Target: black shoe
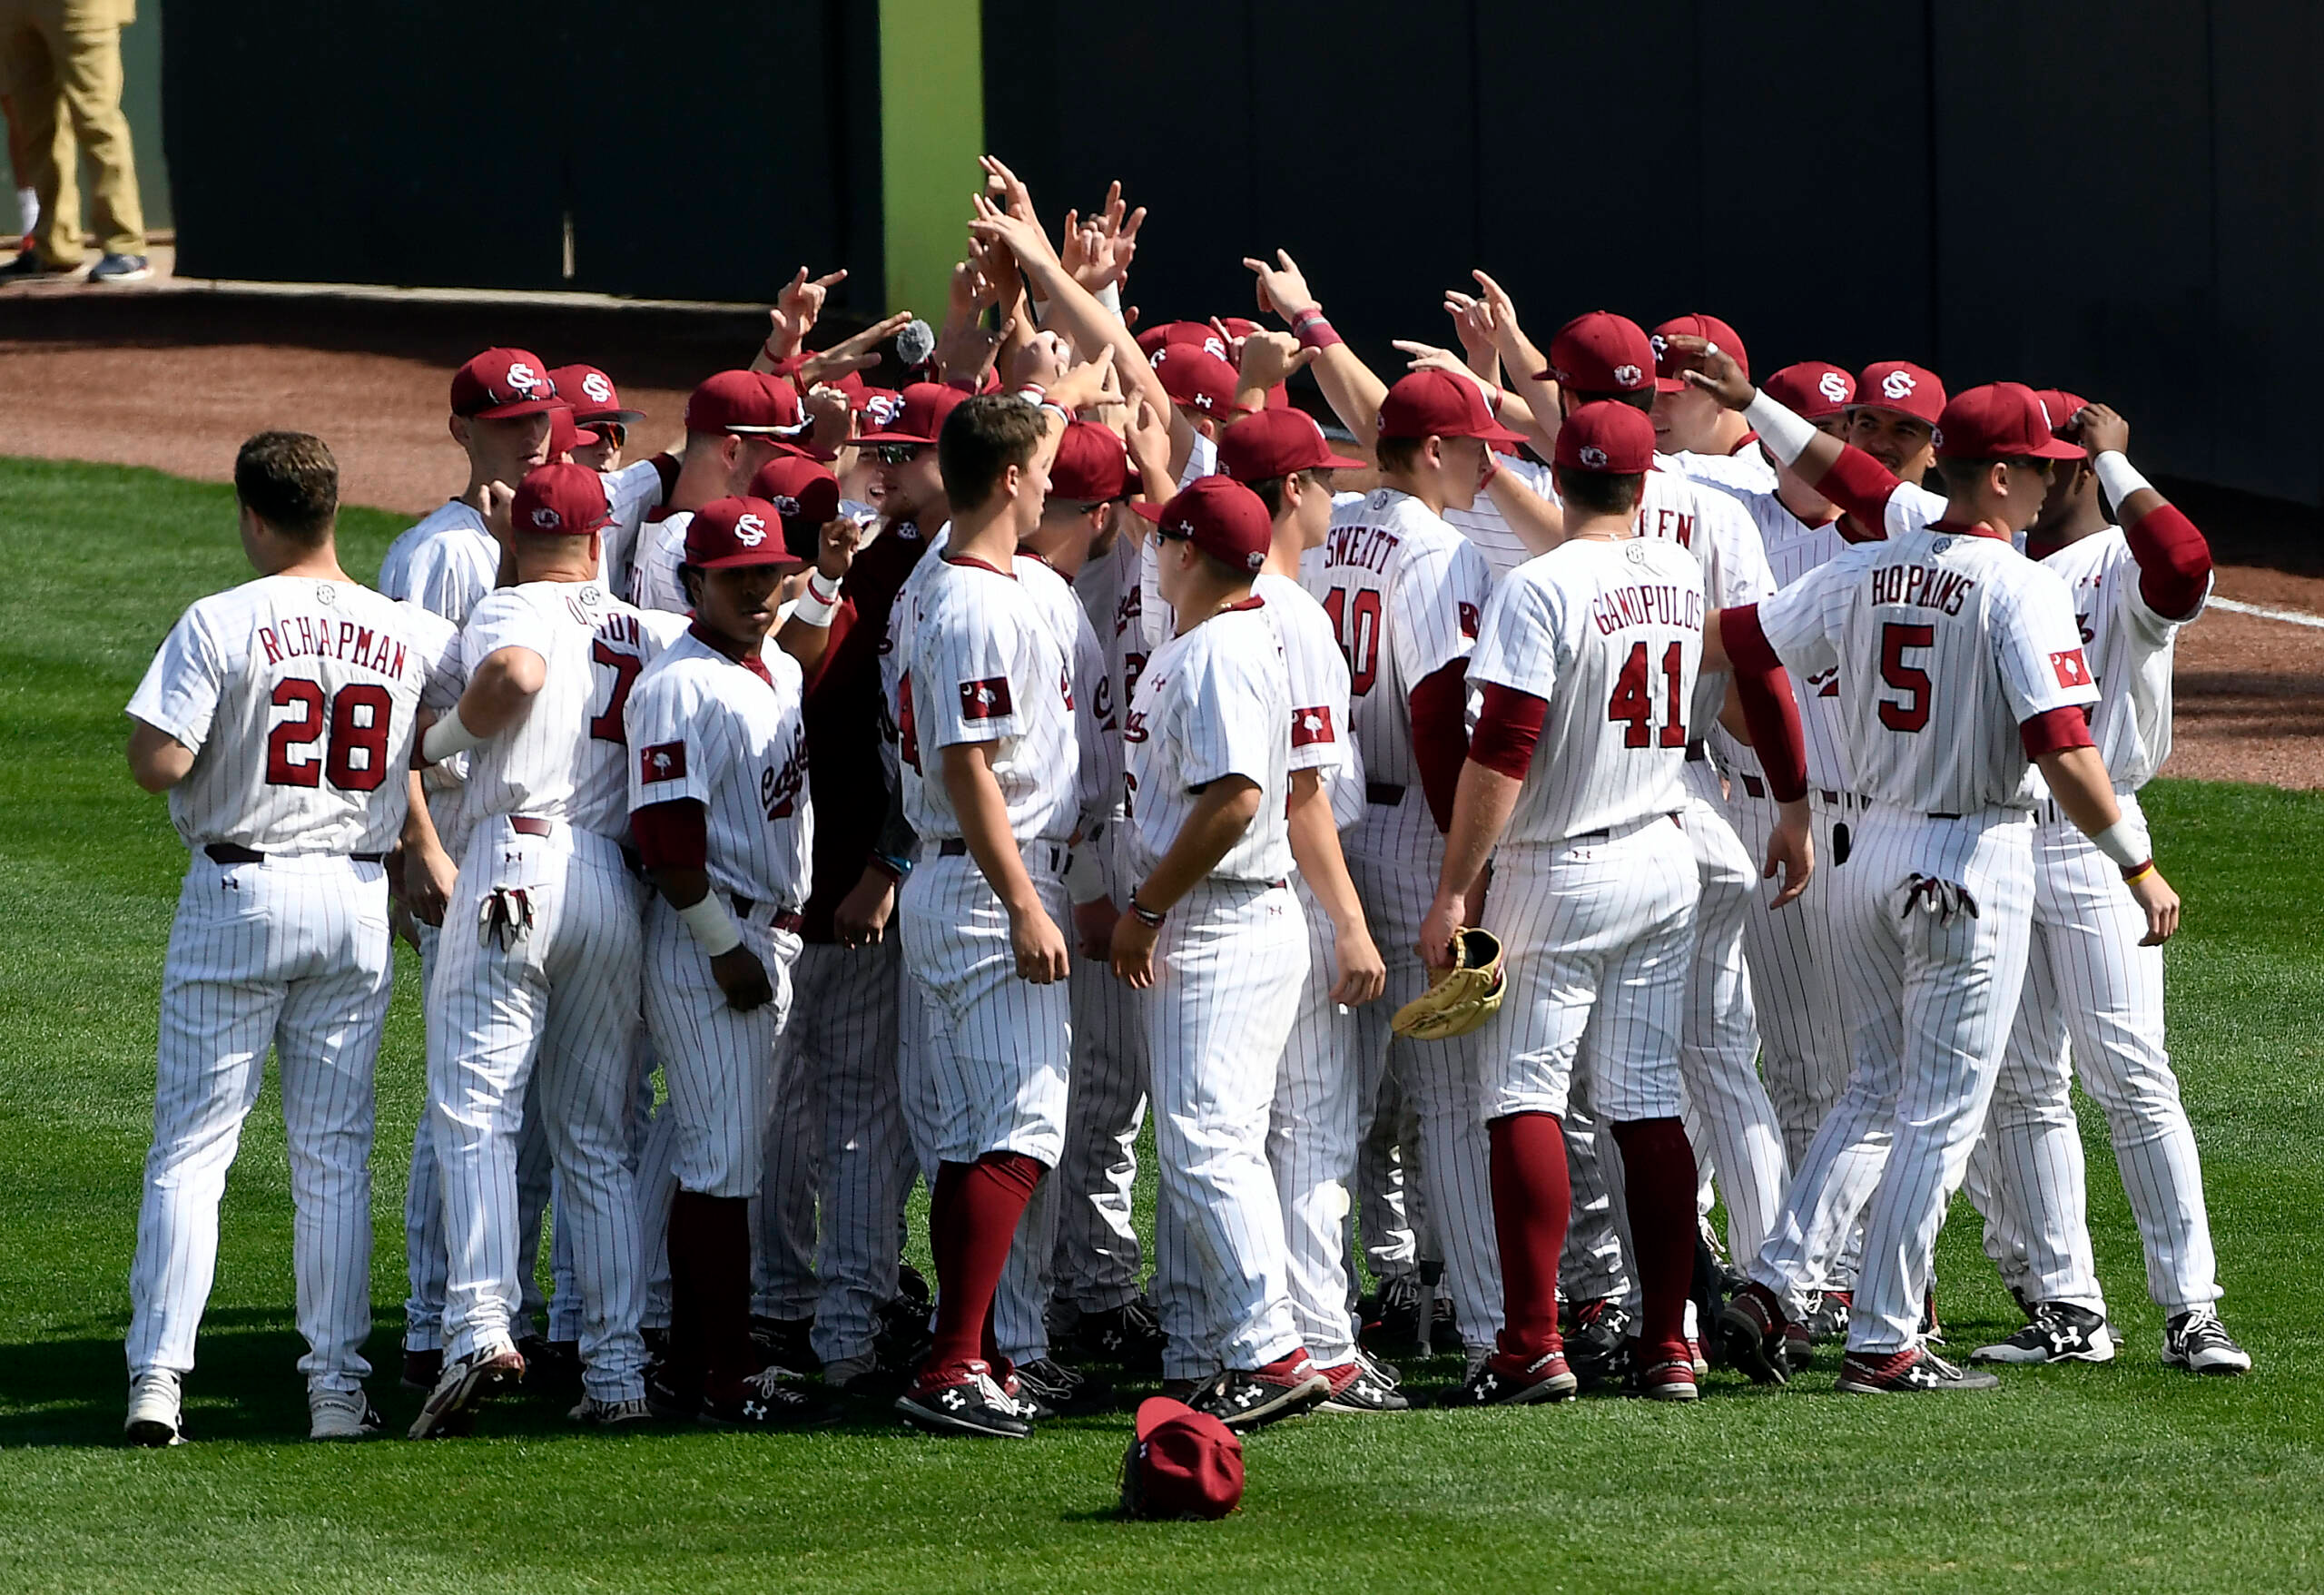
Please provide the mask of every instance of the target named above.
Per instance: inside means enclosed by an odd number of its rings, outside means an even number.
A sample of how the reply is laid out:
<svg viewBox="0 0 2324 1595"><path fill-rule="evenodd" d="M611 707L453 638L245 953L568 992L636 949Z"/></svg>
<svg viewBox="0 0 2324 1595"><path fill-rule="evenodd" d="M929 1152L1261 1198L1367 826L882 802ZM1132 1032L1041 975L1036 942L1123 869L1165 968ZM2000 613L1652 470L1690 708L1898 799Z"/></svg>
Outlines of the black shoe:
<svg viewBox="0 0 2324 1595"><path fill-rule="evenodd" d="M1787 1321L1771 1292L1753 1284L1723 1305L1714 1328L1727 1364L1745 1373L1756 1383L1782 1384L1788 1380L1788 1351L1785 1334Z"/></svg>
<svg viewBox="0 0 2324 1595"><path fill-rule="evenodd" d="M143 255L107 253L91 269L88 279L92 282L124 283L147 280L153 276L148 258Z"/></svg>
<svg viewBox="0 0 2324 1595"><path fill-rule="evenodd" d="M2112 1361L2117 1348L2102 1314L2067 1303L2036 1304L2032 1322L2002 1342L1977 1348L1970 1356L1973 1363L1996 1364L2037 1364L2070 1361L2102 1363Z"/></svg>
<svg viewBox="0 0 2324 1595"><path fill-rule="evenodd" d="M1378 1295L1366 1305L1360 1341L1369 1348L1388 1355L1408 1355L1418 1350L1422 1314L1430 1298L1418 1274L1401 1274L1384 1279Z"/></svg>
<svg viewBox="0 0 2324 1595"><path fill-rule="evenodd" d="M526 1385L527 1393L562 1400L579 1385L583 1370L577 1341L555 1341L535 1337L519 1342L519 1352L525 1355L527 1366Z"/></svg>
<svg viewBox="0 0 2324 1595"><path fill-rule="evenodd" d="M704 1403L700 1385L679 1379L665 1360L650 1363L645 1373L645 1398L655 1416L666 1421L688 1420L697 1415Z"/></svg>
<svg viewBox="0 0 2324 1595"><path fill-rule="evenodd" d="M1630 1337L1634 1325L1630 1314L1610 1298L1599 1298L1575 1305L1571 1316L1571 1328L1565 1336L1564 1358L1581 1389L1618 1383L1629 1370Z"/></svg>
<svg viewBox="0 0 2324 1595"><path fill-rule="evenodd" d="M15 260L0 269L0 281L9 281L36 280L47 277L67 275L78 268L46 264L34 245L27 242Z"/></svg>
<svg viewBox="0 0 2324 1595"><path fill-rule="evenodd" d="M1347 1414L1373 1414L1410 1411L1413 1403L1398 1387L1398 1381L1360 1348L1347 1363L1323 1371L1330 1384L1330 1392L1315 1410L1320 1413Z"/></svg>
<svg viewBox="0 0 2324 1595"><path fill-rule="evenodd" d="M2253 1364L2250 1354L2228 1335L2215 1311L2204 1306L2171 1318L2166 1327L2162 1357L2165 1365L2193 1373L2218 1375L2235 1375L2249 1372Z"/></svg>
<svg viewBox="0 0 2324 1595"><path fill-rule="evenodd" d="M1014 1372L1018 1387L1014 1393L1020 1402L1029 1400L1040 1410L1037 1417L1086 1415L1111 1411L1118 1404L1116 1391L1110 1383L1059 1363L1050 1357L1015 1366Z"/></svg>
<svg viewBox="0 0 2324 1595"><path fill-rule="evenodd" d="M1445 1397L1445 1405L1462 1407L1529 1404L1566 1401L1575 1396L1580 1384L1562 1352L1551 1352L1526 1363L1496 1353L1471 1373L1463 1384Z"/></svg>
<svg viewBox="0 0 2324 1595"><path fill-rule="evenodd" d="M1852 1291L1847 1289L1824 1291L1810 1311L1805 1324L1816 1344L1845 1343L1852 1312Z"/></svg>
<svg viewBox="0 0 2324 1595"><path fill-rule="evenodd" d="M649 1363L663 1361L669 1355L670 1332L666 1326L641 1326L640 1334L645 1345Z"/></svg>
<svg viewBox="0 0 2324 1595"><path fill-rule="evenodd" d="M400 1383L403 1389L423 1394L432 1391L442 1374L443 1353L439 1347L422 1350L405 1350Z"/></svg>
<svg viewBox="0 0 2324 1595"><path fill-rule="evenodd" d="M1994 1374L1967 1371L1946 1362L1922 1344L1886 1355L1850 1353L1845 1358L1836 1387L1842 1393L1923 1393L1998 1389L2001 1382Z"/></svg>
<svg viewBox="0 0 2324 1595"><path fill-rule="evenodd" d="M914 1305L924 1316L933 1305L932 1292L926 1278L911 1263L899 1261L896 1299Z"/></svg>
<svg viewBox="0 0 2324 1595"><path fill-rule="evenodd" d="M800 1319L782 1319L753 1314L751 1319L750 1337L755 1351L770 1364L794 1373L819 1373L822 1364L810 1344L814 1320L811 1317Z"/></svg>
<svg viewBox="0 0 2324 1595"><path fill-rule="evenodd" d="M513 1347L506 1344L496 1350L486 1349L448 1364L408 1433L412 1439L420 1440L464 1434L476 1409L490 1397L513 1392L521 1383L527 1369L523 1358Z"/></svg>
<svg viewBox="0 0 2324 1595"><path fill-rule="evenodd" d="M1323 1403L1330 1392L1330 1380L1315 1368L1312 1359L1303 1352L1292 1354L1257 1370L1226 1370L1203 1385L1187 1403L1195 1410L1213 1415L1232 1431L1247 1432L1302 1413Z"/></svg>
<svg viewBox="0 0 2324 1595"><path fill-rule="evenodd" d="M697 1421L706 1425L758 1430L793 1429L834 1422L839 1414L828 1403L790 1381L785 1370L773 1366L717 1391L706 1390L699 1404Z"/></svg>
<svg viewBox="0 0 2324 1595"><path fill-rule="evenodd" d="M897 1398L893 1407L911 1425L939 1434L1016 1439L1029 1438L1033 1429L1017 1401L1006 1394L980 1363L967 1378L925 1389L915 1386Z"/></svg>
<svg viewBox="0 0 2324 1595"><path fill-rule="evenodd" d="M1165 1338L1156 1315L1143 1299L1136 1299L1118 1307L1102 1312L1083 1314L1075 1329L1075 1345L1089 1360L1111 1363L1128 1377L1150 1377L1160 1374Z"/></svg>
<svg viewBox="0 0 2324 1595"><path fill-rule="evenodd" d="M874 1357L877 1367L909 1379L927 1354L932 1344L928 1307L906 1298L900 1298L882 1306L877 1314L874 1344Z"/></svg>

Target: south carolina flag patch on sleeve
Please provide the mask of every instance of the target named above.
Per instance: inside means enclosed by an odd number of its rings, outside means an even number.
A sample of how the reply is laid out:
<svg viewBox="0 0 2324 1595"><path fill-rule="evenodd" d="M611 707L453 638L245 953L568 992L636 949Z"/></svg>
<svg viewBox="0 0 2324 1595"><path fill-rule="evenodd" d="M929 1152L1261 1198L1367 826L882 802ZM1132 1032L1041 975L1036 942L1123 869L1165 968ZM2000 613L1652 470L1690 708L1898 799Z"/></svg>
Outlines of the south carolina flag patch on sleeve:
<svg viewBox="0 0 2324 1595"><path fill-rule="evenodd" d="M960 689L962 719L976 720L1004 716L1011 714L1012 706L1009 682L1004 676L960 683Z"/></svg>
<svg viewBox="0 0 2324 1595"><path fill-rule="evenodd" d="M686 773L685 745L682 741L644 747L640 754L641 782L647 783L684 779Z"/></svg>
<svg viewBox="0 0 2324 1595"><path fill-rule="evenodd" d="M2051 653L2048 656L2060 687L2068 688L2091 685L2093 679L2085 660L2083 650L2076 649Z"/></svg>
<svg viewBox="0 0 2324 1595"><path fill-rule="evenodd" d="M1334 738L1330 708L1327 704L1295 710L1292 718L1291 745L1295 748L1334 742Z"/></svg>

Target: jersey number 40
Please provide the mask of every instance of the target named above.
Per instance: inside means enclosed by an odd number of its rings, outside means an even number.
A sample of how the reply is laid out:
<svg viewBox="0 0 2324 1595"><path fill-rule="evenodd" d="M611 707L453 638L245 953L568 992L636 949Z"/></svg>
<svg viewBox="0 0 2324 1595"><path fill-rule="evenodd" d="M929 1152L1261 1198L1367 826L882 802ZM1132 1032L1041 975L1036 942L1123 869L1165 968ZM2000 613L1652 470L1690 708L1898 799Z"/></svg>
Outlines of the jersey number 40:
<svg viewBox="0 0 2324 1595"><path fill-rule="evenodd" d="M1374 588L1356 588L1352 596L1346 587L1333 587L1326 595L1322 604L1351 672L1350 692L1354 698L1366 695L1376 679L1382 615L1382 595Z"/></svg>
<svg viewBox="0 0 2324 1595"><path fill-rule="evenodd" d="M270 698L273 707L295 709L296 716L275 723L267 738L267 782L273 786L317 788L327 773L333 786L342 791L370 792L379 787L389 775L387 751L390 734L392 699L387 688L374 684L351 684L341 687L327 703L323 687L314 681L292 677L278 682ZM311 749L327 736L329 742L322 758L315 757Z"/></svg>

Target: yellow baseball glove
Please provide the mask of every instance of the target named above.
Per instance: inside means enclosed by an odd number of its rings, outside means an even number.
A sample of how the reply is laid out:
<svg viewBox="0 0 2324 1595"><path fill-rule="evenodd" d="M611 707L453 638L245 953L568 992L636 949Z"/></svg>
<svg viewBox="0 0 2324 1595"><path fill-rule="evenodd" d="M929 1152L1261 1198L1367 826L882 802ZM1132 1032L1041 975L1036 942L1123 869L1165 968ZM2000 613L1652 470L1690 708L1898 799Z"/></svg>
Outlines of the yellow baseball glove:
<svg viewBox="0 0 2324 1595"><path fill-rule="evenodd" d="M1469 1033L1482 1027L1500 1008L1504 991L1502 946L1492 934L1478 928L1458 930L1452 938L1453 968L1433 974L1430 989L1403 1007L1394 1016L1391 1027L1396 1035L1421 1040L1449 1039Z"/></svg>

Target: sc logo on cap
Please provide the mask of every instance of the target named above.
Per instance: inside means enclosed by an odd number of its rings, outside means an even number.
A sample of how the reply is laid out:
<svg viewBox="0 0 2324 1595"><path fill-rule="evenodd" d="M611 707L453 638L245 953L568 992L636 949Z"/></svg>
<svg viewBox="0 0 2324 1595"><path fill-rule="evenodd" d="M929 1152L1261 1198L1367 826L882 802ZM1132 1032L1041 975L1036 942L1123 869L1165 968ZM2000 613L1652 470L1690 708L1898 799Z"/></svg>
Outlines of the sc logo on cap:
<svg viewBox="0 0 2324 1595"><path fill-rule="evenodd" d="M531 516L531 520L536 527L545 531L553 531L561 526L561 517L554 508L547 506L536 507Z"/></svg>
<svg viewBox="0 0 2324 1595"><path fill-rule="evenodd" d="M581 386L584 395L595 403L603 404L611 402L615 396L614 389L609 381L603 374L593 371L584 379Z"/></svg>
<svg viewBox="0 0 2324 1595"><path fill-rule="evenodd" d="M1624 389L1640 386L1643 379L1643 372L1638 365L1626 363L1614 367L1610 374L1617 385Z"/></svg>
<svg viewBox="0 0 2324 1595"><path fill-rule="evenodd" d="M762 518L752 513L745 513L737 518L734 534L736 541L746 547L755 547L763 542L767 535L765 526Z"/></svg>
<svg viewBox="0 0 2324 1595"><path fill-rule="evenodd" d="M1246 555L1246 564L1249 570L1256 573L1261 569L1265 563L1265 556L1263 552L1255 550Z"/></svg>
<svg viewBox="0 0 2324 1595"><path fill-rule="evenodd" d="M1579 450L1579 458L1582 465L1591 469L1601 469L1609 464L1610 458L1604 449L1594 445L1584 445Z"/></svg>
<svg viewBox="0 0 2324 1595"><path fill-rule="evenodd" d="M543 384L543 379L527 362L515 361L508 366L505 379L512 389L520 392L527 392Z"/></svg>
<svg viewBox="0 0 2324 1595"><path fill-rule="evenodd" d="M1649 335L1649 345L1658 362L1662 361L1668 355L1668 346L1666 339L1659 333Z"/></svg>
<svg viewBox="0 0 2324 1595"><path fill-rule="evenodd" d="M1885 397L1891 399L1901 399L1911 395L1916 388L1916 380L1910 373L1899 370L1888 373L1883 379L1882 389Z"/></svg>
<svg viewBox="0 0 2324 1595"><path fill-rule="evenodd" d="M1827 399L1836 404L1845 403L1850 398L1849 386L1843 374L1834 370L1827 370L1817 380L1817 390Z"/></svg>

